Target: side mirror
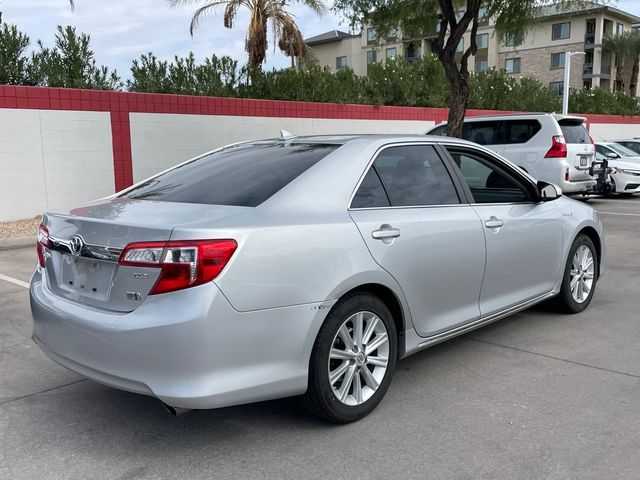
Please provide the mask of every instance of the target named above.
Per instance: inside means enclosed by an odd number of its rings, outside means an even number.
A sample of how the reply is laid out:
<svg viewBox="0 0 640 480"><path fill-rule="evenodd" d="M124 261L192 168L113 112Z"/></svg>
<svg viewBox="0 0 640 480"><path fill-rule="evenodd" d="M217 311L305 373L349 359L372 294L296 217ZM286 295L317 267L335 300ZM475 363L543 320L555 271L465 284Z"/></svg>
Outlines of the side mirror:
<svg viewBox="0 0 640 480"><path fill-rule="evenodd" d="M540 199L542 202L551 201L556 199L562 196L562 191L560 187L554 184L542 181L538 181L537 185L539 193Z"/></svg>
<svg viewBox="0 0 640 480"><path fill-rule="evenodd" d="M607 153L606 157L609 159L618 159L621 157L617 154L612 152L608 153Z"/></svg>

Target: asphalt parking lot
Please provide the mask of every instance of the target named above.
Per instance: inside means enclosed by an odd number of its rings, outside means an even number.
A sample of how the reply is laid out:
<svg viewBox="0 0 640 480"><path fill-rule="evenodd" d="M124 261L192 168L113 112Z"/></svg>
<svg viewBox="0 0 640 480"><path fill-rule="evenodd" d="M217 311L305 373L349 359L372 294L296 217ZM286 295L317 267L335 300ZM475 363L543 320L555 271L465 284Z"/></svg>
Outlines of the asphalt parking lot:
<svg viewBox="0 0 640 480"><path fill-rule="evenodd" d="M31 325L26 285L35 261L35 249L0 251L0 479L311 479L319 478L352 479L424 478L443 479L640 479L640 198L622 199L592 199L589 203L601 212L606 229L608 271L599 284L591 307L580 315L560 316L542 305L420 353L400 363L388 395L374 413L358 423L338 427L325 424L305 414L293 400L282 400L170 417L155 399L110 389L74 374L50 361L30 339Z"/></svg>

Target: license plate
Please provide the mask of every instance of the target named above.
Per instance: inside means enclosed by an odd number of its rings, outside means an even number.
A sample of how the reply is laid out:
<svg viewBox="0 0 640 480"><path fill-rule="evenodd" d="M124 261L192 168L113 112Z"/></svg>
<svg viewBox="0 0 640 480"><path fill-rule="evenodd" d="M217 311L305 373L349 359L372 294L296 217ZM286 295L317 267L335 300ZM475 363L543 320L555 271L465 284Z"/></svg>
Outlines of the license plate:
<svg viewBox="0 0 640 480"><path fill-rule="evenodd" d="M585 156L579 156L580 166L581 167L586 167L588 163L587 157Z"/></svg>
<svg viewBox="0 0 640 480"><path fill-rule="evenodd" d="M107 297L113 269L111 265L98 261L83 258L79 258L68 255L63 255L61 279L62 283L61 287L66 290L81 295L98 298Z"/></svg>

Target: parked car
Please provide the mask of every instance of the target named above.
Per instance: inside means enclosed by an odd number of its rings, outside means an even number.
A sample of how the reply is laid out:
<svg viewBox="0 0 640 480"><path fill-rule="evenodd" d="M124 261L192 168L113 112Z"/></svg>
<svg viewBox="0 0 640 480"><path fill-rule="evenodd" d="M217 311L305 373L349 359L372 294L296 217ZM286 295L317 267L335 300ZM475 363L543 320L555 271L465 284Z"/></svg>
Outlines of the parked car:
<svg viewBox="0 0 640 480"><path fill-rule="evenodd" d="M566 193L587 193L596 187L596 180L589 173L595 154L593 142L584 126L585 118L541 113L470 117L464 120L462 138L483 145L507 158L536 179L556 184ZM447 123L432 128L427 134L432 135L447 135Z"/></svg>
<svg viewBox="0 0 640 480"><path fill-rule="evenodd" d="M612 192L624 195L630 195L640 192L640 156L633 151L615 142L596 142L596 156L597 160L607 159L608 166L610 170L609 176L612 186Z"/></svg>
<svg viewBox="0 0 640 480"><path fill-rule="evenodd" d="M551 298L567 313L582 312L590 303L604 265L603 226L590 206L564 197L556 186L540 182L488 149L466 141L440 137L379 135L375 136L317 136L249 142L221 148L159 174L113 196L64 213L45 213L38 235L38 262L30 286L34 339L53 360L82 375L111 386L160 398L170 409L206 409L300 394L310 412L334 422L351 422L371 413L388 390L397 360Z"/></svg>
<svg viewBox="0 0 640 480"><path fill-rule="evenodd" d="M636 155L640 156L640 138L633 138L635 139L631 139L615 140L614 142L627 148L635 152Z"/></svg>

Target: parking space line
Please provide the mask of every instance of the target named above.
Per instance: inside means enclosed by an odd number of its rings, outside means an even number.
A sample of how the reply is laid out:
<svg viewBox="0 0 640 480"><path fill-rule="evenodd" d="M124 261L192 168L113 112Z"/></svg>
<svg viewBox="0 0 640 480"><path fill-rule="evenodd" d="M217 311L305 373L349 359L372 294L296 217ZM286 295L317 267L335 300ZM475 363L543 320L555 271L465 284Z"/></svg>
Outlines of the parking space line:
<svg viewBox="0 0 640 480"><path fill-rule="evenodd" d="M4 280L5 281L25 288L29 288L29 283L4 275L0 273L0 280Z"/></svg>
<svg viewBox="0 0 640 480"><path fill-rule="evenodd" d="M640 217L640 214L636 213L630 213L614 212L602 211L598 211L599 214L619 215L624 216L636 216Z"/></svg>

